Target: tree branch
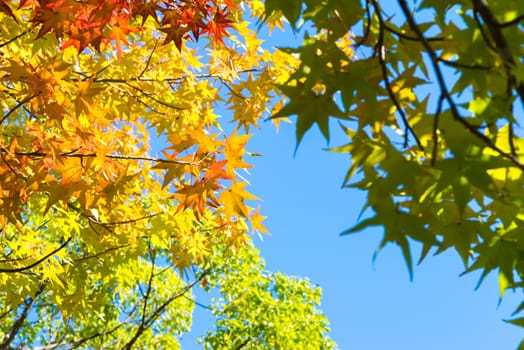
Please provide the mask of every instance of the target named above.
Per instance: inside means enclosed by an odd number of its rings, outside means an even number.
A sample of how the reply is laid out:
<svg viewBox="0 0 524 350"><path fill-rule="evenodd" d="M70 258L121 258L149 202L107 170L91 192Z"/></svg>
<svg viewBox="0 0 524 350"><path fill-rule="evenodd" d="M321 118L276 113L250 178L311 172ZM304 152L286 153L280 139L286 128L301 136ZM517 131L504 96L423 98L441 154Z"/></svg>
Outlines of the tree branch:
<svg viewBox="0 0 524 350"><path fill-rule="evenodd" d="M149 298L153 287L153 282L155 266L155 256L153 252L150 252L151 258L151 270L148 281L146 293L143 297L143 301L142 314L139 326L134 335L123 348L124 350L131 349L141 335L148 327L146 323L146 317Z"/></svg>
<svg viewBox="0 0 524 350"><path fill-rule="evenodd" d="M248 338L245 340L236 347L235 346L235 350L239 350L243 348L248 345L248 344L252 339L250 338Z"/></svg>
<svg viewBox="0 0 524 350"><path fill-rule="evenodd" d="M29 300L24 303L24 307L21 313L15 321L9 331L0 345L0 350L6 350L11 348L10 346L26 319L35 301L38 297L45 289L45 285L42 284L33 297L29 298Z"/></svg>
<svg viewBox="0 0 524 350"><path fill-rule="evenodd" d="M9 116L26 103L28 102L35 97L37 96L35 95L31 95L20 101L11 109L3 116L2 120L0 120L0 124L3 124L5 120L6 121Z"/></svg>
<svg viewBox="0 0 524 350"><path fill-rule="evenodd" d="M366 20L364 23L364 33L362 37L359 41L355 43L355 47L357 48L361 46L367 39L369 36L371 29L371 18L372 20L370 9L370 5L369 7L370 0L366 0L366 6L365 4L366 10Z"/></svg>
<svg viewBox="0 0 524 350"><path fill-rule="evenodd" d="M424 152L423 146L420 140L410 125L404 110L398 101L397 98L392 89L387 70L387 64L385 60L386 52L386 48L384 45L384 33L385 25L384 21L382 17L381 10L376 0L373 0L372 2L379 20L379 37L377 45L378 47L378 57L379 63L381 67L382 74L385 84L386 89L390 98L397 110L404 124L405 130L405 134L404 147L408 147L408 136L410 132L415 140L419 148Z"/></svg>
<svg viewBox="0 0 524 350"><path fill-rule="evenodd" d="M498 27L502 28L506 28L514 25L518 25L520 22L520 21L524 20L524 15L519 15L521 16L518 16L514 19L510 21L503 23L498 23Z"/></svg>
<svg viewBox="0 0 524 350"><path fill-rule="evenodd" d="M167 299L164 303L157 307L155 311L151 315L146 318L145 317L144 326L140 325L134 337L127 343L121 348L124 350L131 350L133 345L138 339L142 333L148 329L152 324L165 310L173 301L179 298L184 296L187 292L189 290L202 280L208 273L208 271L204 271L201 275L192 282L188 284L177 293Z"/></svg>
<svg viewBox="0 0 524 350"><path fill-rule="evenodd" d="M404 39L410 41L421 42L421 39L417 37L413 37L405 34L391 27L384 24L384 29L396 35L402 39ZM427 41L432 42L443 41L446 39L443 37L429 37L431 38L426 38Z"/></svg>
<svg viewBox="0 0 524 350"><path fill-rule="evenodd" d="M71 259L75 262L79 262L90 259L97 258L112 251L118 250L122 248L126 248L126 247L130 246L130 244L126 244L124 245L118 246L109 248L103 251L93 255L85 256L79 258Z"/></svg>
<svg viewBox="0 0 524 350"><path fill-rule="evenodd" d="M23 32L9 40L0 44L0 48L1 48L11 43L21 37L27 34L29 32L25 31Z"/></svg>
<svg viewBox="0 0 524 350"><path fill-rule="evenodd" d="M493 66L488 66L476 64L466 64L456 61L452 61L441 58L443 57L438 57L438 61L443 63L448 66L456 68L468 69L475 70L489 70L493 69Z"/></svg>
<svg viewBox="0 0 524 350"><path fill-rule="evenodd" d="M70 238L64 242L57 248L52 251L33 263L29 265L23 267L11 269L4 269L0 268L0 273L15 273L20 272L31 269L32 268L38 265L65 247L72 239L72 237L68 237Z"/></svg>
<svg viewBox="0 0 524 350"><path fill-rule="evenodd" d="M110 159L125 160L138 160L160 163L174 164L185 165L192 165L196 163L194 162L183 161L177 160L165 159L146 156L120 155L114 154L106 154L102 156ZM99 156L97 153L89 153L85 154L79 153L64 152L59 154L58 157L71 158L95 158ZM45 152L40 151L28 152L22 152L20 151L15 153L16 156L22 156L39 158L40 157L46 157L50 155ZM7 151L4 147L0 148L0 152L6 153Z"/></svg>

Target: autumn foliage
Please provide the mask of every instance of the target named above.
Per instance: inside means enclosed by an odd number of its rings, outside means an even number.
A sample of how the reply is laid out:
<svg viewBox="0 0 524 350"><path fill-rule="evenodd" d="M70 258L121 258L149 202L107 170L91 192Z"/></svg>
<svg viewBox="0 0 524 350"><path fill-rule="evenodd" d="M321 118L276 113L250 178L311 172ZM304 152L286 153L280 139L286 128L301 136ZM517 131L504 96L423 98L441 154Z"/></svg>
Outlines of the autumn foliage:
<svg viewBox="0 0 524 350"><path fill-rule="evenodd" d="M267 232L242 172L249 168L246 146L252 130L262 118L269 117L269 101L276 96L273 83L286 80L293 58L261 49L257 34L243 17L246 10L259 15L264 6L259 2L187 0L181 1L87 0L0 1L0 102L2 108L0 146L0 347L34 344L67 344L72 347L146 348L153 341L170 349L179 346L175 336L188 330L191 323L191 289L196 286L221 288L220 280L229 276L218 272L243 254L253 254L249 232ZM229 109L234 123L221 126L219 116ZM29 314L38 316L32 327L26 323ZM317 325L325 328L325 320L319 316ZM262 288L256 283L249 288ZM226 321L231 315L221 314Z"/></svg>
<svg viewBox="0 0 524 350"><path fill-rule="evenodd" d="M227 14L227 6L237 7L230 2L184 1L153 3L109 1L82 2L72 1L19 3L19 21L6 2L2 5L9 18L11 39L3 43L2 72L2 101L7 108L3 117L2 164L2 215L0 221L4 231L11 225L22 231L28 207L38 197L43 215L58 207L75 211L91 223L112 225L163 213L162 200L176 202L176 213L190 208L198 218L208 209L222 207L226 214L220 227L236 228L251 212L244 203L244 199L254 199L237 179L236 171L251 166L243 160L248 135L224 135L217 128L213 102L219 92L219 85L230 87L229 104L238 109L251 97L238 94L232 80L244 74L261 89L271 81L270 72L260 67L260 60L248 62L241 53L230 54L222 39L232 21ZM195 41L204 33L211 37L210 49L215 51L203 74L196 50L181 52L182 42L191 35ZM243 126L247 129L259 119L268 96L261 96L260 107ZM155 151L161 156L151 156L152 136L165 137L165 147ZM221 190L226 180L231 183L226 192ZM172 40L177 47L178 53L168 45ZM29 50L20 50L30 40ZM241 238L232 233L232 241ZM119 208L119 203L128 203L126 207ZM27 24L21 24L24 17L28 18ZM154 39L164 32L164 38Z"/></svg>

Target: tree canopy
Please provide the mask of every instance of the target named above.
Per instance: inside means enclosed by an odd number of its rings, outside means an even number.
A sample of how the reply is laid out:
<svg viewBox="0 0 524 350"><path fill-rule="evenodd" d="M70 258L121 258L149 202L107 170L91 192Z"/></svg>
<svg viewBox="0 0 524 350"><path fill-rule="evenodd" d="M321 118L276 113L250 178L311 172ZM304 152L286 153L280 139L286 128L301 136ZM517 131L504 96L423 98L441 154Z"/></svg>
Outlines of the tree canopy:
<svg viewBox="0 0 524 350"><path fill-rule="evenodd" d="M304 280L266 271L250 233L267 233L256 197L249 192L244 172L250 168L247 142L260 121L270 116L274 122L295 115L297 146L311 127L317 126L328 142L334 126L339 128L349 141L330 150L350 156L350 165L342 184L368 193L361 220L342 234L351 234L376 225L385 231L379 250L391 242L399 246L411 276L414 262L451 249L461 258L465 273L480 271L480 283L490 271L498 274L501 299L507 290L524 291L524 134L521 123L524 104L524 14L518 1L356 0L172 0L168 1L106 0L0 0L0 103L2 107L0 153L0 349L103 348L179 348L179 338L191 328L194 288L202 288L223 297L207 307L215 315L216 325L200 338L205 349L334 349L327 322L319 309L320 290ZM282 26L283 15L295 30L307 28L302 46L265 51L255 26ZM524 327L524 300L508 322ZM422 247L420 257L412 256L413 241ZM233 124L223 123L221 116L230 112Z"/></svg>
<svg viewBox="0 0 524 350"><path fill-rule="evenodd" d="M335 346L329 338L327 321L319 309L320 289L303 280L266 271L249 233L267 233L254 195L247 191L243 171L250 167L246 145L258 122L269 115L271 103L279 94L273 83L285 83L296 60L291 55L261 49L261 40L248 19L262 15L264 8L262 1L203 0L141 1L117 0L0 0L0 103L2 107L0 149L0 349L151 348L179 349L179 338L192 327L193 288L204 288L223 297L208 307L216 316L216 326L201 338L205 349L241 349L280 348L329 349ZM221 125L220 116L229 108L235 126ZM279 24L275 16L268 23Z"/></svg>
<svg viewBox="0 0 524 350"><path fill-rule="evenodd" d="M524 272L524 135L522 124L524 100L524 36L524 14L520 1L416 1L344 0L308 1L298 0L284 1L269 0L265 2L266 17L283 13L294 28L307 28L303 43L298 48L282 48L300 60L298 67L280 89L289 100L273 117L278 118L296 115L297 144L315 124L329 142L331 119L337 120L348 140L347 144L330 149L350 156L350 166L342 185L367 191L367 200L363 209L363 219L345 231L344 236L373 226L383 227L384 235L378 250L390 242L399 245L411 275L413 265L412 246L414 241L422 244L421 262L430 252L440 253L451 248L461 257L465 273L481 270L480 282L492 271L498 273L501 297L508 288L522 292ZM524 317L518 316L508 322L524 327ZM524 301L516 308L515 315L524 309Z"/></svg>

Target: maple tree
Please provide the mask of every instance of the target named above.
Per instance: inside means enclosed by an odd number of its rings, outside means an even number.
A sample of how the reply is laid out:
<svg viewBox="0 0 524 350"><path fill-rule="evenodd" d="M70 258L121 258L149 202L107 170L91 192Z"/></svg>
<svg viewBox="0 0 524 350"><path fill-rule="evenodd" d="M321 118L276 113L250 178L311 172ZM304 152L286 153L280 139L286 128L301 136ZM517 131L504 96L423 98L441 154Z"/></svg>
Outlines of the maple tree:
<svg viewBox="0 0 524 350"><path fill-rule="evenodd" d="M523 37L524 14L520 1L448 1L428 0L418 1L296 0L284 1L269 0L265 2L266 16L284 14L294 28L304 27L307 33L300 47L282 49L300 59L300 63L287 82L278 86L289 100L273 117L296 116L297 144L313 126L317 126L328 142L330 135L330 119L337 120L348 143L330 150L350 155L351 164L343 182L344 186L361 189L367 193L362 220L343 233L347 235L374 226L383 227L384 234L379 250L391 242L399 246L411 275L414 258L412 254L413 241L422 244L420 263L431 251L437 254L452 248L461 258L466 273L480 271L480 283L492 271L498 274L501 299L507 289L522 292L524 273L524 164L524 134L521 121L524 102ZM524 317L518 315L524 308L523 301L508 322L524 327Z"/></svg>
<svg viewBox="0 0 524 350"><path fill-rule="evenodd" d="M209 307L217 316L216 327L203 338L204 347L216 349L276 347L333 348L326 319L319 310L320 290L303 280L267 272L250 238L250 232L267 233L254 195L248 192L241 172L249 167L246 146L251 132L268 111L278 93L273 84L285 82L295 61L292 56L260 48L261 40L246 19L262 15L264 8L262 1L204 0L140 1L119 0L0 0L0 102L2 109L0 147L0 345L1 349L108 348L179 348L179 338L191 328L194 287L217 291L226 298ZM219 118L226 108L231 110L234 126L221 126ZM301 328L287 327L299 323Z"/></svg>

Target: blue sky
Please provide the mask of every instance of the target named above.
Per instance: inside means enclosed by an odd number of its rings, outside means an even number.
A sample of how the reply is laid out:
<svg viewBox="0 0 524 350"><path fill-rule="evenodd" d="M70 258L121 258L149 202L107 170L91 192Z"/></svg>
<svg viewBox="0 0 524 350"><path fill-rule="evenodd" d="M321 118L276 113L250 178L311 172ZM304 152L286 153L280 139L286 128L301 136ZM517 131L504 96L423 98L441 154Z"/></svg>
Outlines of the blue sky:
<svg viewBox="0 0 524 350"><path fill-rule="evenodd" d="M328 146L317 129L308 132L294 156L296 143L294 125L282 123L279 133L268 121L255 133L248 146L250 152L264 154L250 160L255 166L250 172L251 191L262 199L262 214L268 216L265 223L272 235L261 240L255 239L269 270L282 272L289 275L305 276L323 289L322 309L330 320L333 338L342 350L353 349L429 350L434 349L515 349L523 336L522 330L501 320L509 317L521 300L520 296L508 292L500 304L496 274L490 275L476 292L479 273L458 277L465 270L455 252L449 251L435 257L431 256L415 269L414 280L410 281L400 250L394 246L387 246L373 263L372 256L382 237L382 228L369 229L356 235L341 237L339 233L355 224L365 200L365 193L350 189L341 189L342 181L349 166L349 158L344 155L323 151ZM297 45L300 37L290 31L267 37L266 47ZM333 122L331 147L347 142ZM205 311L197 308L195 330L211 319ZM191 344L194 336L185 337L183 344Z"/></svg>
<svg viewBox="0 0 524 350"><path fill-rule="evenodd" d="M340 237L339 233L355 223L365 198L363 192L340 188L348 164L348 158L343 155L322 151L326 144L317 129L308 133L294 157L295 139L293 125L283 125L278 135L268 123L251 139L250 151L262 153L263 157L254 158L255 169L250 170L251 190L263 199L261 212L268 217L266 224L272 235L257 243L270 271L278 270L291 275L308 276L312 283L320 285L323 290L323 309L330 321L334 339L341 349L401 349L405 350L432 349L515 349L522 337L522 330L504 322L518 304L519 299L509 292L498 307L498 288L496 275L489 276L478 290L474 291L479 275L475 274L458 277L464 270L458 257L451 251L435 257L429 256L415 271L414 279L411 283L399 248L387 245L373 264L372 257L382 235L381 229L368 230L351 236Z"/></svg>

